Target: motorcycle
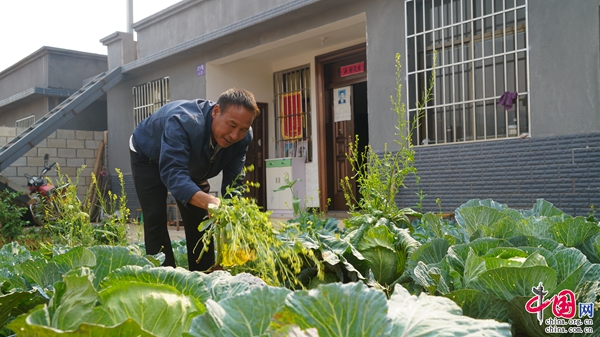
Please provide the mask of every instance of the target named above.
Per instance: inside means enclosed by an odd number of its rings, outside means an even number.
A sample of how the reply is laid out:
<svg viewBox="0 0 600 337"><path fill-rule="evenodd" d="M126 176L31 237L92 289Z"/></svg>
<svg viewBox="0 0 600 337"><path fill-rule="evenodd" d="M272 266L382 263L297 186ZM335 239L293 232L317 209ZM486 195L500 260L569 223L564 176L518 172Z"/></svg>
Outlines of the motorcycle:
<svg viewBox="0 0 600 337"><path fill-rule="evenodd" d="M56 188L51 182L46 179L46 175L56 164L56 162L49 164L49 154L44 154L44 167L39 175L32 176L26 173L24 175L27 180L27 184L29 191L29 195L30 199L28 205L30 212L35 223L41 226L44 226L44 219L55 219L60 216L59 208L56 202L56 196L61 194L69 184L64 185Z"/></svg>

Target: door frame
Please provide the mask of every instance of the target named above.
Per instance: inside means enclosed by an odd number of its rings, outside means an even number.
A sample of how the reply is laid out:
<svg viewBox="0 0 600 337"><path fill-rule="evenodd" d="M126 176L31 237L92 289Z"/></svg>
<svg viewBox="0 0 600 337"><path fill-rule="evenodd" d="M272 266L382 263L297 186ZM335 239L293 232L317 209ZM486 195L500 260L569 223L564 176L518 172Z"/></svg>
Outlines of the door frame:
<svg viewBox="0 0 600 337"><path fill-rule="evenodd" d="M317 129L318 143L317 150L319 163L318 168L318 178L320 191L319 196L319 202L320 210L324 211L327 207L328 188L327 185L327 152L326 131L327 119L333 116L326 116L327 109L325 99L325 91L330 89L325 84L325 65L337 61L341 59L359 54L366 54L366 42L361 44L349 47L315 57L315 72L316 94L317 100L316 104L317 114ZM347 84L357 83L367 81L367 74L365 71L364 78L353 80Z"/></svg>
<svg viewBox="0 0 600 337"><path fill-rule="evenodd" d="M249 195L256 194L258 197L256 201L264 209L266 209L266 201L267 196L266 189L266 169L265 160L268 154L268 103L261 102L257 102L257 106L261 112L259 117L262 121L261 126L261 131L260 135L256 133L254 129L253 130L254 137L253 142L260 138L261 144L259 150L255 145L254 150L254 155L257 160L257 164L254 169L254 175L259 177L260 186L257 188L253 187Z"/></svg>

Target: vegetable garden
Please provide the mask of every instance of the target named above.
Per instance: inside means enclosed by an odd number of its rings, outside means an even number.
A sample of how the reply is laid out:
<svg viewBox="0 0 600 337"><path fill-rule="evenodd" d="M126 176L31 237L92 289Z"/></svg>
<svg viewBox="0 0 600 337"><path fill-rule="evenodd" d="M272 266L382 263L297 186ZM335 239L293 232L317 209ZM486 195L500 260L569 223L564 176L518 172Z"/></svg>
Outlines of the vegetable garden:
<svg viewBox="0 0 600 337"><path fill-rule="evenodd" d="M102 207L108 215L103 224L93 226L80 214L85 207L74 200L67 201L77 212L49 225L34 245L11 226L11 238L0 250L0 336L423 336L600 336L600 223L592 212L588 217L571 217L541 198L528 210L516 210L488 199L469 201L457 208L453 219L411 209L399 209L393 198L408 175L415 174L414 152L408 144L399 86L392 106L398 114L398 151L379 153L353 146L347 155L354 167L359 196L345 190L351 216L342 221L300 208L297 198L292 206L294 219L279 223L242 194L252 183L229 189L229 195L198 228L207 232L203 240L216 240L218 270L210 273L190 272L184 268L160 267L164 255L146 256L142 244L128 244L123 235L128 211L124 209L125 198L110 195ZM177 264L185 266L185 243L173 242ZM291 181L283 188L291 188L295 182Z"/></svg>

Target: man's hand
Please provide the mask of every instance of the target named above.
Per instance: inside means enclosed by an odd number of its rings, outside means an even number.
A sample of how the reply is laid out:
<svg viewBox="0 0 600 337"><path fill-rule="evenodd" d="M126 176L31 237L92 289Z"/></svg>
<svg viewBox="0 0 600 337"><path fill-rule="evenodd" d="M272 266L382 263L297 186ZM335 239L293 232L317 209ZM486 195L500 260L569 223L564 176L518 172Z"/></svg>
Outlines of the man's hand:
<svg viewBox="0 0 600 337"><path fill-rule="evenodd" d="M208 204L208 208L209 218L212 218L214 215L213 211L215 211L219 206L220 201L218 198L217 201L219 203L210 203Z"/></svg>
<svg viewBox="0 0 600 337"><path fill-rule="evenodd" d="M214 208L218 208L220 204L220 199L216 198L215 199L213 202L209 202L208 207L209 210L214 207Z"/></svg>
<svg viewBox="0 0 600 337"><path fill-rule="evenodd" d="M220 205L220 199L210 194L206 193L202 191L197 191L192 197L189 201L190 204L204 209L209 210L209 205L212 204L218 206Z"/></svg>

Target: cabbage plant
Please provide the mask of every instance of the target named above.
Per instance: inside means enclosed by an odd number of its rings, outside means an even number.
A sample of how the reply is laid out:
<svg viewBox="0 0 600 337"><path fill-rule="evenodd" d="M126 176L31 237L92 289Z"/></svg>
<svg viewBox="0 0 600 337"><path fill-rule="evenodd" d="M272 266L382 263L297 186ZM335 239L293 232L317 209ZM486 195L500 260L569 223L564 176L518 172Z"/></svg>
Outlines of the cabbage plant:
<svg viewBox="0 0 600 337"><path fill-rule="evenodd" d="M537 316L526 311L526 303L534 294L531 289L542 283L548 299L564 290L573 291L578 303L595 303L593 331L598 331L600 324L597 307L600 302L600 264L596 263L598 259L600 230L599 224L591 222L583 217L570 217L546 201L539 199L531 210L514 210L490 200L471 200L457 209L455 218L464 239L457 244L454 236L438 235L429 239L412 254L408 263L411 275L416 284L430 294L442 295L451 299L461 306L465 315L477 318L489 318L512 323L514 335L547 336L546 325L540 323ZM549 308L543 312L543 321L554 316Z"/></svg>
<svg viewBox="0 0 600 337"><path fill-rule="evenodd" d="M361 282L323 284L311 290L298 290L269 286L262 280L246 273L235 275L220 270L209 274L188 271L181 268L156 267L151 260L139 255L139 251L118 247L98 246L65 250L47 260L42 257L33 257L24 249L9 250L15 254L6 260L14 260L13 269L23 271L15 278L30 284L40 283L37 289L46 289L49 299L9 319L5 335L15 331L17 336L205 336L413 336L510 336L510 325L492 320L484 320L463 316L459 307L448 299L424 294L414 296L397 284L390 299L384 292L367 286ZM3 285L10 284L14 291L0 296L3 312L7 305L23 300L24 291L16 291L19 282L4 278ZM2 271L10 268L6 263Z"/></svg>

